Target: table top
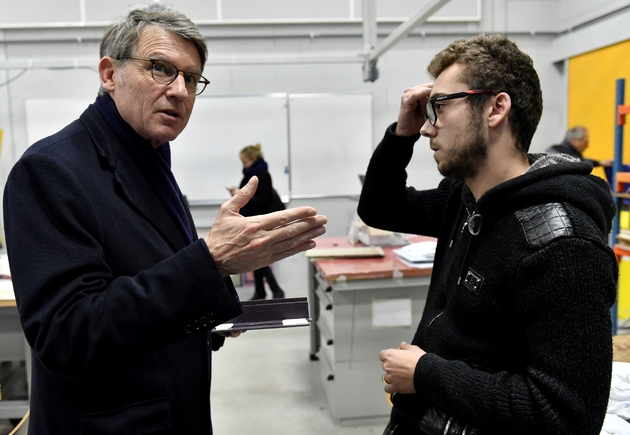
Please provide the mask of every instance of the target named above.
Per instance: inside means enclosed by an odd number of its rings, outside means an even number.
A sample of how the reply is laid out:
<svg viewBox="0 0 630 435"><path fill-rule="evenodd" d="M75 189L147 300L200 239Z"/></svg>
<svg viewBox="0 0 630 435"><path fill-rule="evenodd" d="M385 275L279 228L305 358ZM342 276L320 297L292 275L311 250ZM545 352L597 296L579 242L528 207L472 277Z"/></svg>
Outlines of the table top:
<svg viewBox="0 0 630 435"><path fill-rule="evenodd" d="M334 282L342 276L347 280L383 279L392 278L396 276L411 277L430 276L432 272L432 267L417 268L409 265L397 259L393 251L401 246L383 246L384 257L313 259L312 261L321 274L328 283ZM336 247L343 248L354 246L366 246L360 243L351 246L346 237L325 237L316 239L317 248L332 248ZM409 236L410 242L433 241L435 238L420 236Z"/></svg>
<svg viewBox="0 0 630 435"><path fill-rule="evenodd" d="M0 308L11 307L17 307L15 299L7 299L5 300L0 300Z"/></svg>
<svg viewBox="0 0 630 435"><path fill-rule="evenodd" d="M630 335L617 335L613 337L613 360L619 362L630 362Z"/></svg>

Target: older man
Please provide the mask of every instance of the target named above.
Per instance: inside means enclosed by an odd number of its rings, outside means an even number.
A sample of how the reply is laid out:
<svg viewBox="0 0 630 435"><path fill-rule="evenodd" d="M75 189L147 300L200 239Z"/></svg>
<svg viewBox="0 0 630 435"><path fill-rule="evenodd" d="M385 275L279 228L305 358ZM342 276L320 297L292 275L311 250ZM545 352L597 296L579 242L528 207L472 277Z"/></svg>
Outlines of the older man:
<svg viewBox="0 0 630 435"><path fill-rule="evenodd" d="M566 154L584 161L590 162L594 167L601 166L608 167L612 166L613 162L611 159L603 160L590 159L582 156L589 144L589 133L587 128L579 125L571 128L566 132L564 141L562 143L549 147L545 152L552 153L561 153Z"/></svg>
<svg viewBox="0 0 630 435"><path fill-rule="evenodd" d="M207 53L205 41L194 24L182 14L170 11L134 11L107 29L101 44L100 76L101 92L94 104L65 129L31 146L11 171L4 194L5 229L12 277L24 332L33 351L30 432L37 434L211 434L210 399L211 353L223 344L223 337L210 333L213 327L241 313L240 304L229 275L255 269L315 246L312 239L324 233L325 218L308 206L250 218L237 214L254 194L258 183L255 177L222 207L210 232L205 239L198 238L188 209L171 171L169 143L186 127L197 96L208 82L202 75Z"/></svg>

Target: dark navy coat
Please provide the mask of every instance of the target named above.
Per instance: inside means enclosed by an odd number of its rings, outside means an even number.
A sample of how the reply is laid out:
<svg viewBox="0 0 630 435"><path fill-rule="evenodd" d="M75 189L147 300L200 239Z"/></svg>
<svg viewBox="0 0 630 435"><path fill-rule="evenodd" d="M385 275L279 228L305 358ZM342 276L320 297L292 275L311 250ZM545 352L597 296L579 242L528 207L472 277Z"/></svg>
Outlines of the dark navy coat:
<svg viewBox="0 0 630 435"><path fill-rule="evenodd" d="M33 352L31 408L29 434L212 434L210 418L210 386L211 354L224 340L208 331L241 313L230 278L223 278L202 238L187 245L177 226L134 160L92 105L75 121L58 133L32 145L15 165L8 179L4 196L4 213L7 248L21 323Z"/></svg>

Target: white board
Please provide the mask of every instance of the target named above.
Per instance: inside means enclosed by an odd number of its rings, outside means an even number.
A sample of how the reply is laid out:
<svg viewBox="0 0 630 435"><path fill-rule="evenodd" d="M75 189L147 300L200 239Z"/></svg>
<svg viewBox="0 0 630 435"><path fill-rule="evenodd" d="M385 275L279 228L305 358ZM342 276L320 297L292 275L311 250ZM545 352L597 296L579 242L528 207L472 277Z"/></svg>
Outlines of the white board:
<svg viewBox="0 0 630 435"><path fill-rule="evenodd" d="M280 195L285 197L289 196L288 156L288 136L286 94L269 94L254 96L198 97L188 125L176 140L171 142L172 170L182 191L189 201L225 200L231 197L224 186L238 186L242 177L242 164L239 158L240 151L247 145L261 143L264 160L268 163L273 185Z"/></svg>
<svg viewBox="0 0 630 435"><path fill-rule="evenodd" d="M291 193L292 197L359 195L361 188L358 175L366 172L372 149L372 94L347 95L291 94L289 98L290 120L290 149Z"/></svg>
<svg viewBox="0 0 630 435"><path fill-rule="evenodd" d="M368 94L352 95L317 94L286 94L282 93L244 96L216 96L198 97L188 125L176 140L171 141L172 169L180 187L189 202L222 202L230 197L225 186L238 185L242 177L242 165L239 158L240 150L247 145L261 143L264 158L268 163L274 186L285 201L292 197L359 195L361 186L357 175L365 173L372 149L372 96ZM58 131L77 118L92 101L63 99L26 100L27 133L29 144Z"/></svg>

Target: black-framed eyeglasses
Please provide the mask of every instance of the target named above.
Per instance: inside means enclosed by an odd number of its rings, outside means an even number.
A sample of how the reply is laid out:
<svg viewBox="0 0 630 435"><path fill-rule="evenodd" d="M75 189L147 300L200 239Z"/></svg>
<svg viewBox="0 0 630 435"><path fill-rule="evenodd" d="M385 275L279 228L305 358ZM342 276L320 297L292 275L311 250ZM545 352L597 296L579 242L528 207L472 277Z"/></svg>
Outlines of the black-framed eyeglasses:
<svg viewBox="0 0 630 435"><path fill-rule="evenodd" d="M447 100L460 98L487 93L492 93L496 95L499 93L493 90L467 90L465 91L450 94L437 96L438 97L431 98L427 101L425 109L425 116L428 121L434 126L437 121L438 113L435 107L435 103Z"/></svg>
<svg viewBox="0 0 630 435"><path fill-rule="evenodd" d="M198 95L202 93L210 82L208 79L197 73L187 72L179 69L174 65L167 61L158 59L132 56L125 59L132 59L151 62L151 74L154 80L159 83L164 85L168 85L174 82L180 73L183 75L186 89L190 95Z"/></svg>

